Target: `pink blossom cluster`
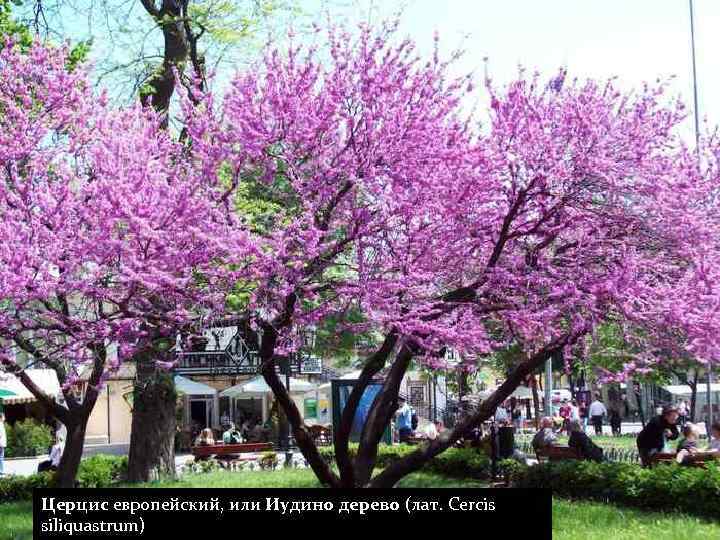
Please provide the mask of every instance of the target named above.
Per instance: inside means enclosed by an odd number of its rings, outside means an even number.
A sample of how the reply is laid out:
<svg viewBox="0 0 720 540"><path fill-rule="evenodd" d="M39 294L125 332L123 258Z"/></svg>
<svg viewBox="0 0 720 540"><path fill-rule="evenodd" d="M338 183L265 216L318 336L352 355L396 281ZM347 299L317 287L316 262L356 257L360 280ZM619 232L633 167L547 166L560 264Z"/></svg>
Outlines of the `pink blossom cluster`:
<svg viewBox="0 0 720 540"><path fill-rule="evenodd" d="M666 84L648 85L631 93L620 90L615 81L570 80L564 70L548 79L521 71L515 81L501 88L486 80L490 103L485 126L466 112L465 103L476 91L467 77L450 77L456 55L442 61L438 52L428 61L417 54L412 41L395 41L393 28L362 28L356 33L331 28L325 48L309 48L293 43L286 50L268 46L260 63L236 76L222 103L196 92L183 106L198 170L210 177L222 170L229 189L248 183L283 204L271 233L256 239L265 256L255 259L250 309L260 320L280 320L292 297L300 300L286 326L301 326L355 306L365 315L362 330L393 331L422 345L429 358L444 345L479 357L514 341L533 349L567 334L579 338L605 320L628 320L660 335L681 327L689 337L691 351L713 360L717 349L717 213L714 207L718 152L708 149L699 156L676 135L687 113L681 102L668 98Z"/></svg>
<svg viewBox="0 0 720 540"><path fill-rule="evenodd" d="M66 70L67 50L36 45L25 53L9 43L0 51L0 264L0 349L6 362L14 362L13 350L23 350L50 366L67 366L65 383L72 384L84 366L97 360L100 350L110 372L151 337L172 336L199 315L224 309L225 291L236 279L228 264L241 268L246 262L235 259L235 254L251 255L244 232L232 222L218 201L214 186L189 167L185 148L163 130L154 114L137 106L119 110L111 108L104 95L95 95L83 69ZM117 345L119 354L109 354L111 344Z"/></svg>

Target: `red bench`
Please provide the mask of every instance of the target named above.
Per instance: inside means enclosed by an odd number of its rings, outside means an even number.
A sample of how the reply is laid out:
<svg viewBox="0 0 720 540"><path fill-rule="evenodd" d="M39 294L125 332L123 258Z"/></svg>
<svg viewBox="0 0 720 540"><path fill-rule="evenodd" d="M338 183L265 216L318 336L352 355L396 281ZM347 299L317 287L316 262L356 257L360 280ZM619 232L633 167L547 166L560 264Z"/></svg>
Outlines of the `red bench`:
<svg viewBox="0 0 720 540"><path fill-rule="evenodd" d="M223 456L247 453L253 453L271 451L273 447L272 443L242 443L240 444L219 444L208 446L195 446L191 447L191 452L193 456L202 458L214 456Z"/></svg>
<svg viewBox="0 0 720 540"><path fill-rule="evenodd" d="M716 452L698 452L693 454L689 454L685 459L683 465L701 468L706 468L706 464L710 461L717 460L720 458L720 453ZM658 464L664 463L666 464L677 463L677 453L673 452L668 452L666 453L657 453L652 455L651 460L651 466Z"/></svg>
<svg viewBox="0 0 720 540"><path fill-rule="evenodd" d="M538 462L569 460L581 460L583 459L574 448L570 448L569 446L546 446L548 447L539 448L535 451Z"/></svg>

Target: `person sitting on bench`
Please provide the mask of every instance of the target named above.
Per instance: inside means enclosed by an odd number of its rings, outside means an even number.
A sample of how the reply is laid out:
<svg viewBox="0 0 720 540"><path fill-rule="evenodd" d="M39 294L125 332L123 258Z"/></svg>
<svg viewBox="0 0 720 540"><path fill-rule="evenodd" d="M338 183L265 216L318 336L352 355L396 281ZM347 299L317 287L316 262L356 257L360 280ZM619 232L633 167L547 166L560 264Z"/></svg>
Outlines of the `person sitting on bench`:
<svg viewBox="0 0 720 540"><path fill-rule="evenodd" d="M62 435L58 435L55 443L51 448L49 455L49 459L40 463L39 463L37 472L53 471L57 471L59 466L64 448L64 440Z"/></svg>
<svg viewBox="0 0 720 540"><path fill-rule="evenodd" d="M711 427L711 438L709 442L708 451L720 451L720 421L714 421Z"/></svg>
<svg viewBox="0 0 720 540"><path fill-rule="evenodd" d="M667 406L662 409L661 414L651 419L642 430L639 434L636 442L643 467L650 467L653 455L662 452L666 444L667 440L673 440L679 438L679 433L676 424L680 414L674 406Z"/></svg>
<svg viewBox="0 0 720 540"><path fill-rule="evenodd" d="M237 429L234 423L230 422L228 429L223 433L223 444L239 444L243 442L242 437L240 433Z"/></svg>
<svg viewBox="0 0 720 540"><path fill-rule="evenodd" d="M579 456L586 460L601 462L604 460L603 449L596 445L585 432L579 420L571 420L568 425L570 435L568 445L571 448L575 449Z"/></svg>
<svg viewBox="0 0 720 540"><path fill-rule="evenodd" d="M678 464L687 464L691 455L698 452L698 441L700 434L698 427L694 424L690 423L686 423L682 430L683 438L678 442L676 460Z"/></svg>
<svg viewBox="0 0 720 540"><path fill-rule="evenodd" d="M532 440L532 445L534 450L543 449L551 446L555 446L557 441L557 436L553 430L553 420L549 417L543 417L541 420L540 430L535 435Z"/></svg>

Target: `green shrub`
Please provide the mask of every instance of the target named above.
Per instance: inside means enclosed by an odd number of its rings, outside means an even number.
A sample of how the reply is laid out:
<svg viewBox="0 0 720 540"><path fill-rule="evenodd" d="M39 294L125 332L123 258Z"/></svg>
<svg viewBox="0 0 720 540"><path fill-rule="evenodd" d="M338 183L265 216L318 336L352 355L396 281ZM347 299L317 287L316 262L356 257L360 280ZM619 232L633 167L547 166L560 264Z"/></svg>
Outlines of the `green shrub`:
<svg viewBox="0 0 720 540"><path fill-rule="evenodd" d="M77 477L78 486L84 488L100 488L109 487L123 479L127 471L127 456L95 455L81 462ZM33 489L40 488L52 487L54 483L54 472L44 472L25 477L19 476L0 477L0 501L4 502L14 500L26 500L31 498Z"/></svg>
<svg viewBox="0 0 720 540"><path fill-rule="evenodd" d="M575 499L590 499L661 511L674 511L720 519L720 506L717 502L720 497L720 469L714 464L710 464L707 470L676 465L661 465L647 470L634 464L624 463L596 463L584 461L568 461L541 464L530 467L521 466L512 471L511 480L514 487L532 488L549 487L555 495Z"/></svg>
<svg viewBox="0 0 720 540"><path fill-rule="evenodd" d="M37 455L46 454L53 443L53 437L51 428L44 424L39 423L32 419L27 419L16 423L12 426L7 426L7 430L8 445L6 449L6 457L12 457L36 456Z"/></svg>
<svg viewBox="0 0 720 540"><path fill-rule="evenodd" d="M265 452L259 457L258 463L261 469L268 470L275 470L278 464L278 457L276 452Z"/></svg>
<svg viewBox="0 0 720 540"><path fill-rule="evenodd" d="M450 448L429 461L422 469L423 471L432 472L454 477L484 479L490 476L491 469L490 460L487 455L472 448ZM384 468L417 450L417 446L404 444L396 445L387 445L381 444L378 448L378 452L376 464L377 468ZM334 462L335 456L334 447L320 447L319 450L322 457L329 463ZM358 444L351 444L349 448L350 455L354 458L357 452Z"/></svg>
<svg viewBox="0 0 720 540"><path fill-rule="evenodd" d="M9 476L0 478L0 502L7 502L17 500L27 500L32 498L33 489L51 487L54 474L50 472L44 472L26 477L16 476Z"/></svg>
<svg viewBox="0 0 720 540"><path fill-rule="evenodd" d="M87 488L104 488L120 481L126 476L128 458L125 456L115 456L99 454L83 460L80 465L77 477L77 481L80 487Z"/></svg>
<svg viewBox="0 0 720 540"><path fill-rule="evenodd" d="M186 463L182 471L189 474L206 474L220 471L222 468L219 461L213 457L209 459L195 460Z"/></svg>

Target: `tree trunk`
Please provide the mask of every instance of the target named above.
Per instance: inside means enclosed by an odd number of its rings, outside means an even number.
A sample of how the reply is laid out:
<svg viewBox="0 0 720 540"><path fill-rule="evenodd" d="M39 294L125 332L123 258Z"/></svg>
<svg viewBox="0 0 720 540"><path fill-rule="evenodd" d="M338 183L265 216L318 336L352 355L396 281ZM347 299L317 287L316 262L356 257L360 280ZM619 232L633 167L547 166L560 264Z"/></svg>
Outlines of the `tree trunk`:
<svg viewBox="0 0 720 540"><path fill-rule="evenodd" d="M354 419L362 396L374 376L382 370L397 341L397 333L393 330L387 336L378 350L368 358L348 398L342 413L339 425L334 434L335 453L342 486L348 488L355 486L355 477L353 464L349 452L349 439Z"/></svg>
<svg viewBox="0 0 720 540"><path fill-rule="evenodd" d="M376 463L378 446L387 427L398 408L398 396L400 385L414 355L417 351L416 346L410 342L406 342L401 347L386 377L381 389L373 401L361 433L357 455L354 463L355 467L355 484L363 487L369 483Z"/></svg>
<svg viewBox="0 0 720 540"><path fill-rule="evenodd" d="M157 71L148 78L145 88L140 97L143 105L150 105L158 112L164 114L163 124L167 127L168 119L167 115L170 105L170 101L175 89L175 69L181 74L190 50L190 44L184 20L187 16L187 1L161 0L158 8L154 0L143 0L143 5L148 13L152 16L163 34L164 42L162 65L158 67Z"/></svg>
<svg viewBox="0 0 720 540"><path fill-rule="evenodd" d="M158 370L153 360L146 357L136 361L137 369L134 392L131 436L128 469L128 481L133 482L145 482L163 477L175 477L174 443L176 431L176 393L172 374Z"/></svg>
<svg viewBox="0 0 720 540"><path fill-rule="evenodd" d="M32 393L39 402L43 403L52 416L66 426L67 432L64 449L55 479L59 487L73 488L82 457L86 427L98 396L98 388L106 365L107 353L104 344L91 344L87 345L93 353L94 358L92 371L88 380L83 400L79 402L68 387L62 391L67 406L63 406L37 386L26 370L15 364L3 364L4 369L18 377L26 388ZM66 372L62 366L47 360L42 351L20 336L14 336L14 342L23 350L30 354L39 362L55 371L61 384L66 381Z"/></svg>
<svg viewBox="0 0 720 540"><path fill-rule="evenodd" d="M393 487L398 481L407 475L418 470L430 460L451 446L462 436L470 430L492 416L497 407L506 400L528 375L536 370L571 340L577 339L577 335L568 335L550 344L533 355L525 362L516 367L506 379L504 383L499 387L483 402L475 413L457 425L453 430L444 433L438 438L423 445L407 456L392 463L368 483L368 487L381 488Z"/></svg>
<svg viewBox="0 0 720 540"><path fill-rule="evenodd" d="M85 435L89 414L77 419L77 423L66 425L67 431L67 436L64 448L55 478L58 487L65 488L74 488L76 479L83 453Z"/></svg>
<svg viewBox="0 0 720 540"><path fill-rule="evenodd" d="M260 349L261 367L261 374L272 391L279 405L284 412L290 425L295 441L307 462L321 483L333 487L340 487L339 479L324 460L320 454L316 445L303 421L301 414L287 389L281 382L275 368L275 360L274 353L278 335L276 328L282 326L283 318L273 324L263 324L263 337ZM292 312L296 298L292 296L288 301L287 311Z"/></svg>

